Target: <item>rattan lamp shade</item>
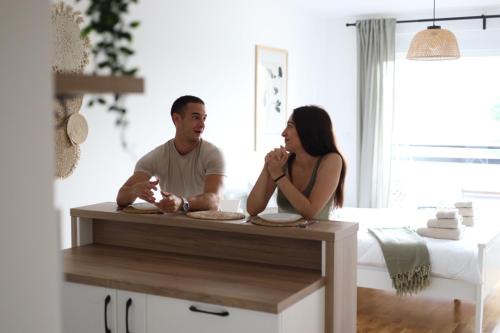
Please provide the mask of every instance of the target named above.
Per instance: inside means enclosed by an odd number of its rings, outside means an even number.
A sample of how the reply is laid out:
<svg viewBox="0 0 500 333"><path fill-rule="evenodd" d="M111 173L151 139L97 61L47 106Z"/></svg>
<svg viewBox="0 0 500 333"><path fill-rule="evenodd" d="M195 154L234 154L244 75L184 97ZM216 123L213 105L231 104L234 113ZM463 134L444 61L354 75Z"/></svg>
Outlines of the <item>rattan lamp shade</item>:
<svg viewBox="0 0 500 333"><path fill-rule="evenodd" d="M454 35L450 30L442 29L438 26L430 26L425 30L418 32L413 38L407 53L407 59L412 60L448 60L457 59L460 57L460 53L457 41Z"/></svg>

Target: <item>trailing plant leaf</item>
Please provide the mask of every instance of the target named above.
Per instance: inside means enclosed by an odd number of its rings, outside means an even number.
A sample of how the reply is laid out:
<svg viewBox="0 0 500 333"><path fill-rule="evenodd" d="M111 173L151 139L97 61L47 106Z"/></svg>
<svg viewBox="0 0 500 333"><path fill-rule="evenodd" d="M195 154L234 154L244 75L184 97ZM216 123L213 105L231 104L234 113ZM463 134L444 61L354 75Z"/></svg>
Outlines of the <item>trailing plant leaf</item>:
<svg viewBox="0 0 500 333"><path fill-rule="evenodd" d="M99 69L100 68L109 67L110 63L109 61L106 61L102 62L97 65Z"/></svg>
<svg viewBox="0 0 500 333"><path fill-rule="evenodd" d="M120 51L124 54L129 56L134 54L135 52L132 50L126 47L120 47Z"/></svg>

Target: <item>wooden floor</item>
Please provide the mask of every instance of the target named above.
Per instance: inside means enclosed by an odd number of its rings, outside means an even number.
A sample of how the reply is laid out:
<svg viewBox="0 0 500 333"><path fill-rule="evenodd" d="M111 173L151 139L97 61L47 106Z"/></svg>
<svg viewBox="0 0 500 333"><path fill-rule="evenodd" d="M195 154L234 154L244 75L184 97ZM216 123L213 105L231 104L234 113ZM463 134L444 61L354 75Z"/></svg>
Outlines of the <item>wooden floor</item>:
<svg viewBox="0 0 500 333"><path fill-rule="evenodd" d="M465 333L474 331L474 316L475 308L473 303L463 301L455 302L451 300L438 300L414 296L398 297L394 293L364 288L358 288L358 304L357 325L359 333L371 332L376 333L418 333ZM486 299L485 308L485 317L483 323L483 332L492 333L500 333L500 288L498 288Z"/></svg>

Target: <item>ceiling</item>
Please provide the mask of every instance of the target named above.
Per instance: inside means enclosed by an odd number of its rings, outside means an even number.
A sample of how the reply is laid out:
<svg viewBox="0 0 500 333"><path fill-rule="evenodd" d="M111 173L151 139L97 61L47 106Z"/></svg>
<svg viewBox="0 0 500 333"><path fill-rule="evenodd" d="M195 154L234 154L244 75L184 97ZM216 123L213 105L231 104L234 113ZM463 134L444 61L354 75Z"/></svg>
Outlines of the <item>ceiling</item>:
<svg viewBox="0 0 500 333"><path fill-rule="evenodd" d="M307 9L322 12L331 17L341 17L358 16L380 14L426 12L428 11L430 16L432 15L433 0L290 0L301 7ZM479 11L493 7L500 8L500 0L436 0L436 16L439 16L439 10L464 10L477 8ZM478 15L483 14L478 12Z"/></svg>

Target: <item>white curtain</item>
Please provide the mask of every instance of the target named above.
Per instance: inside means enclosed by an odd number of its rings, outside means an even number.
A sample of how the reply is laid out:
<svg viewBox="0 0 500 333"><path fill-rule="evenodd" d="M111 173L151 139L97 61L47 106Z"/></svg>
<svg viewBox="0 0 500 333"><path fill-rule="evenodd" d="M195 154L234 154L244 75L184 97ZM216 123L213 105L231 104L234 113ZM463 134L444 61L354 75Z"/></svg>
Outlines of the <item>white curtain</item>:
<svg viewBox="0 0 500 333"><path fill-rule="evenodd" d="M396 19L370 19L356 22L357 34L358 86L358 118L359 122L358 133L359 150L358 187L358 207L387 207L389 195L392 129L394 101L395 33Z"/></svg>

